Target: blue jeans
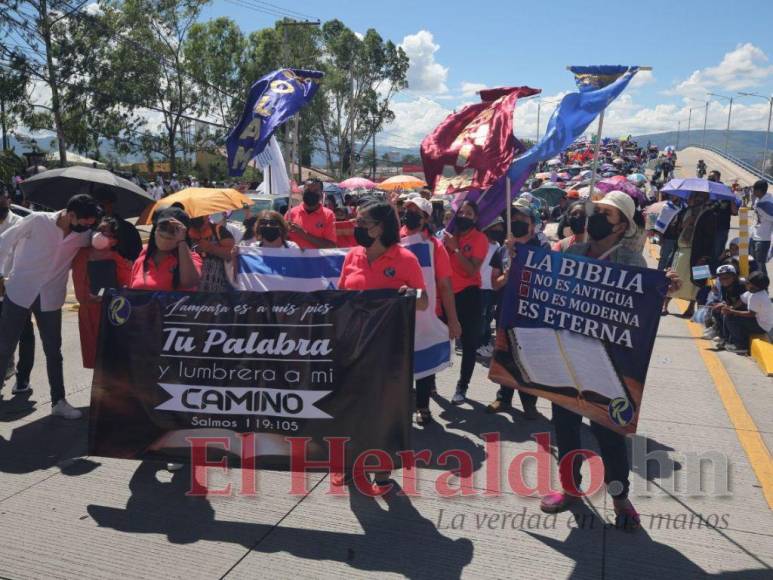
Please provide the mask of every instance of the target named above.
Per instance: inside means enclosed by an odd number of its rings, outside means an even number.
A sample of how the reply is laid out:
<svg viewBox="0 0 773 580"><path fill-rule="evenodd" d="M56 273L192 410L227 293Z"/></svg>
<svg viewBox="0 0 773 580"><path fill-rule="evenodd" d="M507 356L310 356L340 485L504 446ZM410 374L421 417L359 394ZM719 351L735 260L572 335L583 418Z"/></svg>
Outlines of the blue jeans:
<svg viewBox="0 0 773 580"><path fill-rule="evenodd" d="M750 251L751 249L751 255L758 264L761 272L765 273L767 276L767 270L766 263L771 243L769 239L768 241L752 241Z"/></svg>

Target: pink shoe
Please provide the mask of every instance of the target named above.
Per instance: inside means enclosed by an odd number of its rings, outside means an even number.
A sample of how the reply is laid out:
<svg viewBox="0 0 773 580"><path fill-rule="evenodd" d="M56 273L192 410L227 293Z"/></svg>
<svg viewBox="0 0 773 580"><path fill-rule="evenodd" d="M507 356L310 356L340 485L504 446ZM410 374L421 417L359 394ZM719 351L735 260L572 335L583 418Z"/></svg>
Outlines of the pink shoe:
<svg viewBox="0 0 773 580"><path fill-rule="evenodd" d="M627 499L620 501L614 500L614 508L616 516L615 523L615 528L627 531L634 531L640 528L640 516L630 501Z"/></svg>
<svg viewBox="0 0 773 580"><path fill-rule="evenodd" d="M559 513L565 511L571 507L579 498L564 492L557 492L546 495L542 498L540 504L541 510L546 513Z"/></svg>

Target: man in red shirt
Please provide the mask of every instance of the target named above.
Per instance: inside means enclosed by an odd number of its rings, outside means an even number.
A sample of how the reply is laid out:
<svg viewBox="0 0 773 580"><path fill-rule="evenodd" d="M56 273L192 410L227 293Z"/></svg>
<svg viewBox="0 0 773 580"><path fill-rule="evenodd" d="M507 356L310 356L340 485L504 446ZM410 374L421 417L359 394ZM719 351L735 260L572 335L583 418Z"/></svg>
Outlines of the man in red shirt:
<svg viewBox="0 0 773 580"><path fill-rule="evenodd" d="M309 179L304 183L303 203L289 210L285 217L290 227L290 234L289 239L297 244L301 249L319 249L336 247L335 215L332 211L322 206L321 202L322 196L322 182L317 179Z"/></svg>

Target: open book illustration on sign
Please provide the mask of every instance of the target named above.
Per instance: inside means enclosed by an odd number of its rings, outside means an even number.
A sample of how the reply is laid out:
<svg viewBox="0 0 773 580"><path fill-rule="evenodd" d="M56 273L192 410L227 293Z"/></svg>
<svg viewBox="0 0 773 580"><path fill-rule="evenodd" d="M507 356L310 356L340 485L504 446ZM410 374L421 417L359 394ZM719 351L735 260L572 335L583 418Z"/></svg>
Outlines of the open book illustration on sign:
<svg viewBox="0 0 773 580"><path fill-rule="evenodd" d="M625 398L633 407L633 402L620 375L614 366L604 343L597 339L565 330L556 330L549 328L522 328L516 327L508 330L512 356L523 381L530 387L555 391L570 396L578 396L593 402L606 404L618 398Z"/></svg>

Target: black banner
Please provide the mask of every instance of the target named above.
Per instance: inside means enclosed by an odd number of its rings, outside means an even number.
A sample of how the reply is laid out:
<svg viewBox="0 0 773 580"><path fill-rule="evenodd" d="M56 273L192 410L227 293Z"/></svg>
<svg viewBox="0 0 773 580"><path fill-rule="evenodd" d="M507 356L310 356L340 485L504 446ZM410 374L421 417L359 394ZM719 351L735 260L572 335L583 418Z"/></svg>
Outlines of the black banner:
<svg viewBox="0 0 773 580"><path fill-rule="evenodd" d="M90 411L90 455L126 458L156 458L174 461L190 461L190 437L226 437L230 455L255 454L261 467L290 469L290 438L307 438L305 459L316 461L328 460L327 437L347 437L346 464L350 466L358 454L369 449L384 450L399 464L395 452L410 448L411 388L413 369L415 299L392 291L345 292L329 291L306 293L282 292L214 294L123 290L105 296ZM241 449L245 433L255 433L253 449Z"/></svg>

